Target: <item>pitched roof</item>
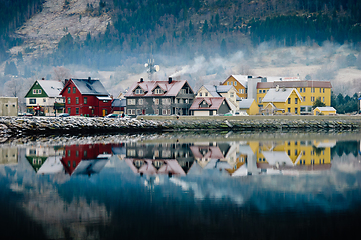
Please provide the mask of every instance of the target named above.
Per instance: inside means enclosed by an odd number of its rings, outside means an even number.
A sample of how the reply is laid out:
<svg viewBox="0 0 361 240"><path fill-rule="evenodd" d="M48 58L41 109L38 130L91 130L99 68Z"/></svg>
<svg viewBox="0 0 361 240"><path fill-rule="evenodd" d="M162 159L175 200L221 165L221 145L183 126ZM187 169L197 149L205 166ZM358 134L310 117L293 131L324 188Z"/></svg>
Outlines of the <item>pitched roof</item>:
<svg viewBox="0 0 361 240"><path fill-rule="evenodd" d="M248 82L248 75L232 75L226 79L223 83L227 81L230 77L232 77L238 81L242 86L243 84L243 87L247 88Z"/></svg>
<svg viewBox="0 0 361 240"><path fill-rule="evenodd" d="M302 81L284 81L264 82L258 82L257 85L257 89L272 88L274 88L278 85L281 89L282 87L291 88L309 87L324 88L332 88L332 86L330 82L328 81L310 81L304 80Z"/></svg>
<svg viewBox="0 0 361 240"><path fill-rule="evenodd" d="M64 86L63 86L62 82L54 80L37 80L37 81L42 88L46 93L48 96L49 97L61 97L60 94Z"/></svg>
<svg viewBox="0 0 361 240"><path fill-rule="evenodd" d="M301 102L302 98L298 92L295 88L287 88L281 89L283 88L278 89L278 92L276 88L271 88L262 100L262 102L285 102L289 97L292 93L294 91L300 99Z"/></svg>
<svg viewBox="0 0 361 240"><path fill-rule="evenodd" d="M332 107L318 107L315 109L319 109L321 111L336 111L336 109Z"/></svg>
<svg viewBox="0 0 361 240"><path fill-rule="evenodd" d="M73 82L79 91L82 95L91 95L104 96L108 96L109 94L100 81L101 80L87 79L69 79L68 83L67 83L62 92L65 90L66 86L70 84L70 82Z"/></svg>
<svg viewBox="0 0 361 240"><path fill-rule="evenodd" d="M146 97L159 96L177 96L177 95L182 88L187 82L186 80L176 81L178 80L174 80L170 83L167 81L149 81L137 82L132 85L124 96L126 97L135 96L142 96ZM163 94L153 94L153 92L152 91L158 86L164 90L166 92ZM134 94L134 90L139 86L144 90L145 94Z"/></svg>
<svg viewBox="0 0 361 240"><path fill-rule="evenodd" d="M246 109L250 108L250 107L252 104L254 100L255 99L241 99L239 102L239 108L242 109Z"/></svg>
<svg viewBox="0 0 361 240"><path fill-rule="evenodd" d="M223 102L224 101L228 104L224 97L199 97L195 98L190 108L190 110L218 110L221 105ZM203 101L204 99L209 105L209 107L200 107L200 105Z"/></svg>

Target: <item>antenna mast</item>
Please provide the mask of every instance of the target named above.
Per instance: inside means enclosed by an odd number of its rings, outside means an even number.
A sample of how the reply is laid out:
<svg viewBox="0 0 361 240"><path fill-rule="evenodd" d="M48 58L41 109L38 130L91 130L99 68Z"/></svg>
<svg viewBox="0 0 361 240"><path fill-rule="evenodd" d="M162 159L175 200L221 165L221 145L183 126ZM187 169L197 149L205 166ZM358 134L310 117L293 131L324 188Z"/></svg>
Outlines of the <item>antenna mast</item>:
<svg viewBox="0 0 361 240"><path fill-rule="evenodd" d="M148 79L151 80L153 80L153 73L158 72L159 70L159 65L156 65L155 66L153 57L152 52L152 45L151 47L151 55L149 60L148 58L148 63L145 64L145 67L148 68L147 71L148 75Z"/></svg>

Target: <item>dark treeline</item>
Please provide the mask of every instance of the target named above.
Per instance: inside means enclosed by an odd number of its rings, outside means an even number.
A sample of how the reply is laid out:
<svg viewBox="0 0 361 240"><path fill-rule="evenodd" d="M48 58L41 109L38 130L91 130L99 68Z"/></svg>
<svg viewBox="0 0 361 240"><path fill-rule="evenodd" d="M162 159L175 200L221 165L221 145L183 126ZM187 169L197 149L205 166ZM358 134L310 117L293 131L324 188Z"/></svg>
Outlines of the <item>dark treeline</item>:
<svg viewBox="0 0 361 240"><path fill-rule="evenodd" d="M337 113L339 114L350 113L354 113L358 112L359 108L359 102L358 98L359 98L357 93L356 93L351 97L347 95L345 96L342 94L340 93L336 96L332 91L331 96L331 106L335 108Z"/></svg>
<svg viewBox="0 0 361 240"><path fill-rule="evenodd" d="M14 39L9 36L15 29L19 27L28 19L37 12L41 11L44 0L1 0L0 3L0 62L4 61L8 56L7 50L13 46L18 45L22 42L20 39Z"/></svg>
<svg viewBox="0 0 361 240"><path fill-rule="evenodd" d="M181 55L187 59L191 59L197 54L202 54L206 57L214 54L225 55L242 49L247 55L247 50L265 41L272 41L278 46L310 45L316 43L320 44L327 40L341 44L350 43L356 48L360 47L361 39L361 1L355 0L294 0L290 1L276 0L272 1L254 0L209 0L205 1L197 0L142 0L138 1L124 0L102 0L96 5L88 4L87 10L90 15L100 14L105 11L111 15L113 24L108 26L105 32L96 36L88 34L86 40L81 40L77 37L68 34L62 38L55 52L47 56L41 56L38 63L45 65L82 64L90 67L101 68L118 66L126 59L140 56L144 60L150 52L164 54L170 57ZM7 5L19 5L23 2L23 7L7 12L10 16L3 25L7 28L2 32L8 32L16 27L37 10L41 10L41 0L22 1L18 0L14 1L6 0ZM25 16L13 23L19 11L26 12ZM5 51L10 45L4 46L0 45L0 51Z"/></svg>

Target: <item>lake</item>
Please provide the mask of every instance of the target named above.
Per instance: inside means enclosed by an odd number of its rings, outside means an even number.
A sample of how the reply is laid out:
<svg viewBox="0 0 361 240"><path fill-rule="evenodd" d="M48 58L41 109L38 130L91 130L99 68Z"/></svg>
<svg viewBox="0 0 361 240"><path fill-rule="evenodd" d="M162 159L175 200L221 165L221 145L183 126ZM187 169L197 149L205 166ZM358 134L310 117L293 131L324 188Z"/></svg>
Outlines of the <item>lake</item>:
<svg viewBox="0 0 361 240"><path fill-rule="evenodd" d="M292 132L288 133L236 133L230 132L218 133L192 132L184 133L114 135L17 139L0 145L0 214L2 239L219 239L308 239L343 238L357 231L361 218L361 157L360 144L361 134L357 132L323 133Z"/></svg>

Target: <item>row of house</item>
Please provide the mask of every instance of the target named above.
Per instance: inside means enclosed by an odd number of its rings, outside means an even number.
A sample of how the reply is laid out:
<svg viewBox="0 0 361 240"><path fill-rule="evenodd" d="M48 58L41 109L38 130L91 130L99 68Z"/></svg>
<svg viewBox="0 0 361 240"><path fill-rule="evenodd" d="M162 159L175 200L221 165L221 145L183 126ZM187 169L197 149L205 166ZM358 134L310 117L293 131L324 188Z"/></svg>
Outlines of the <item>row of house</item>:
<svg viewBox="0 0 361 240"><path fill-rule="evenodd" d="M125 95L127 114L134 116L147 114L166 115L173 115L171 114L202 116L222 115L226 113L232 113L243 112L244 114L251 115L261 114L265 115L282 114L302 115L317 114L336 114L335 109L331 107L331 90L332 86L329 81L307 81L296 78L281 78L271 79L271 82L266 78L241 75L232 75L219 85L204 85L195 93L186 81L177 81L170 78L166 81L143 81L142 79L138 82L133 84ZM318 107L315 112L312 108L314 103L317 99L324 103L326 107Z"/></svg>
<svg viewBox="0 0 361 240"><path fill-rule="evenodd" d="M107 91L99 80L89 78L87 79L73 79L65 80L65 82L50 80L36 80L25 96L26 102L27 112L36 115L53 116L62 113L68 113L71 115L88 116L92 117L97 116L105 116L111 112L112 99Z"/></svg>
<svg viewBox="0 0 361 240"><path fill-rule="evenodd" d="M133 84L121 99L113 99L98 79L69 79L64 82L47 80L37 80L25 96L26 100L27 112L37 115L51 116L65 112L71 115L88 116L104 116L115 111L132 116L145 115L187 115L202 116L223 115L227 113L249 115L261 114L265 115L282 114L302 115L309 114L337 114L331 106L331 83L327 81L307 81L296 78L280 78L272 79L242 75L232 75L219 85L203 85L195 92L186 80L174 80L170 78L166 81L145 81L141 79ZM327 107L317 108L315 112L312 107L317 98Z"/></svg>

